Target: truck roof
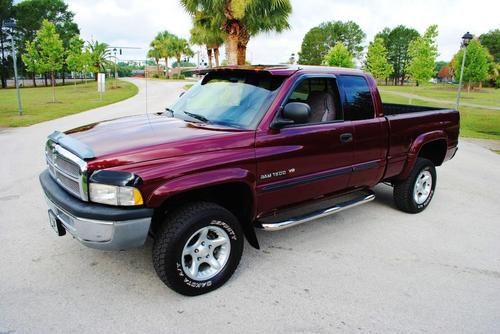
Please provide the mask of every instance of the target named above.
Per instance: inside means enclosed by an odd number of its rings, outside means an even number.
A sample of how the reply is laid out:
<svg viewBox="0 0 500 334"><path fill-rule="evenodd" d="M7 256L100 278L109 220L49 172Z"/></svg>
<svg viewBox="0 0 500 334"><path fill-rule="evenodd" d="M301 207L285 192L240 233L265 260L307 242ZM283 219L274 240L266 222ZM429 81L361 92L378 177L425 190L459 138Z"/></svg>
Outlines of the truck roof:
<svg viewBox="0 0 500 334"><path fill-rule="evenodd" d="M206 69L196 70L195 73L200 74L205 74L210 72L229 71L247 71L266 72L272 75L289 76L299 71L320 73L339 74L337 75L346 74L351 74L366 75L363 71L358 69L335 67L303 65L288 65L256 65L234 66L223 66Z"/></svg>

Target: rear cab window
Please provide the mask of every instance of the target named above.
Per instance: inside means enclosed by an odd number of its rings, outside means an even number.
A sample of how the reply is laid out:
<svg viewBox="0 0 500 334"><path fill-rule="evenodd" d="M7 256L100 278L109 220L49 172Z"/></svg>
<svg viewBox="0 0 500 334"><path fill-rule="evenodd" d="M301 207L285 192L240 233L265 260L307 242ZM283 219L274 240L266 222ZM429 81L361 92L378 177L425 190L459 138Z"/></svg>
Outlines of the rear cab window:
<svg viewBox="0 0 500 334"><path fill-rule="evenodd" d="M353 121L367 119L374 119L374 110L373 101L369 85L365 77L352 75L342 75L337 77L341 90L341 98L344 115L344 120L349 120Z"/></svg>

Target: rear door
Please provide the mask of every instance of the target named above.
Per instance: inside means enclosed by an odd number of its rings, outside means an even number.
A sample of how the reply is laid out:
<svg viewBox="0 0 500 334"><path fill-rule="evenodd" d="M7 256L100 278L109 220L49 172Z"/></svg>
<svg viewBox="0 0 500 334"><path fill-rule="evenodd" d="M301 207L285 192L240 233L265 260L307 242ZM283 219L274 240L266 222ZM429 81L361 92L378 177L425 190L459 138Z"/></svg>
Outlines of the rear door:
<svg viewBox="0 0 500 334"><path fill-rule="evenodd" d="M345 120L351 122L353 129L353 172L349 184L350 187L360 187L373 186L381 180L385 169L389 135L387 120L383 117L376 117L372 93L369 85L365 77L360 75L343 75L336 77L340 87L342 106Z"/></svg>
<svg viewBox="0 0 500 334"><path fill-rule="evenodd" d="M353 145L352 138L352 123L343 121L338 90L335 77L330 75L301 76L282 103L282 107L289 102L301 102L310 104L313 114L308 123L291 125L280 129L269 129L265 131L257 131L256 138L258 214L266 214L273 210L297 203L309 200L347 188L352 168Z"/></svg>

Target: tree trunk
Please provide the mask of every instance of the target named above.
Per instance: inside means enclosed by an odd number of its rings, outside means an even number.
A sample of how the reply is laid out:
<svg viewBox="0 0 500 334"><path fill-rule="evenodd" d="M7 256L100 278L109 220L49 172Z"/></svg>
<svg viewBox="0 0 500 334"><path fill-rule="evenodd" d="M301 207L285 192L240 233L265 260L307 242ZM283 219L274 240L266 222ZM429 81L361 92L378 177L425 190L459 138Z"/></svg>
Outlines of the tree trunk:
<svg viewBox="0 0 500 334"><path fill-rule="evenodd" d="M246 63L246 55L247 45L249 41L250 37L250 36L247 31L244 27L241 27L238 42L238 65L245 65Z"/></svg>
<svg viewBox="0 0 500 334"><path fill-rule="evenodd" d="M62 73L62 84L64 87L65 83L65 74L66 70L65 72L66 67L67 66L63 65L62 71L61 75Z"/></svg>
<svg viewBox="0 0 500 334"><path fill-rule="evenodd" d="M181 57L180 55L176 57L177 62L177 66L176 66L177 68L181 67Z"/></svg>
<svg viewBox="0 0 500 334"><path fill-rule="evenodd" d="M215 47L217 48L214 48L214 52L215 64L216 67L219 67L220 63L219 65L219 47Z"/></svg>
<svg viewBox="0 0 500 334"><path fill-rule="evenodd" d="M237 63L239 65L245 65L246 63L246 45L238 45L238 47L237 52L238 50Z"/></svg>
<svg viewBox="0 0 500 334"><path fill-rule="evenodd" d="M51 77L53 92L53 103L57 102L56 101L55 92L55 76L54 72L51 72Z"/></svg>
<svg viewBox="0 0 500 334"><path fill-rule="evenodd" d="M37 87L36 80L36 74L34 71L32 74L33 86L36 87Z"/></svg>
<svg viewBox="0 0 500 334"><path fill-rule="evenodd" d="M471 81L468 81L467 85L467 89L468 95L470 93L471 85Z"/></svg>
<svg viewBox="0 0 500 334"><path fill-rule="evenodd" d="M481 91L482 87L482 81L480 81L479 84L479 88Z"/></svg>
<svg viewBox="0 0 500 334"><path fill-rule="evenodd" d="M238 65L238 35L235 33L229 33L227 39L227 43L226 47L228 55L227 56L228 65Z"/></svg>
<svg viewBox="0 0 500 334"><path fill-rule="evenodd" d="M169 58L165 57L165 72L166 70L165 75L168 80L169 78L169 74L168 63L168 59Z"/></svg>
<svg viewBox="0 0 500 334"><path fill-rule="evenodd" d="M207 51L208 63L209 68L212 68L213 67L212 58L212 49L209 47L207 47Z"/></svg>
<svg viewBox="0 0 500 334"><path fill-rule="evenodd" d="M47 73L44 73L45 86L47 87L48 85L48 78Z"/></svg>

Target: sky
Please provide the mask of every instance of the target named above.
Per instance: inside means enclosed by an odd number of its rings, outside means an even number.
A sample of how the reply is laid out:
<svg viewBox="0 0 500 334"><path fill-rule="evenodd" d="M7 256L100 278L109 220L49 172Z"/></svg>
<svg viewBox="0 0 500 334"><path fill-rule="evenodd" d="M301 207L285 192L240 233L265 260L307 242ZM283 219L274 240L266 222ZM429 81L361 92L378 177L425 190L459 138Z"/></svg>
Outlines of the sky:
<svg viewBox="0 0 500 334"><path fill-rule="evenodd" d="M292 29L280 34L274 33L261 34L250 39L247 51L247 59L253 64L276 64L288 61L292 53L298 54L303 37L307 31L325 21L336 20L346 21L351 20L357 23L367 35L363 45L368 45L375 35L385 27L392 28L400 24L412 27L422 34L430 24L438 24L439 34L437 41L439 49L439 60L450 60L459 47L462 35L468 31L475 35L479 35L493 29L500 29L500 1L488 0L467 1L463 0L322 0L291 0L293 9L289 22ZM80 28L82 38L86 40L96 40L107 43L112 46L129 46L141 49L124 49L119 59L123 60L144 59L149 43L159 31L165 30L188 39L191 26L191 20L177 0L66 0L71 11L75 12L75 20ZM200 47L194 47L194 52L198 51Z"/></svg>

